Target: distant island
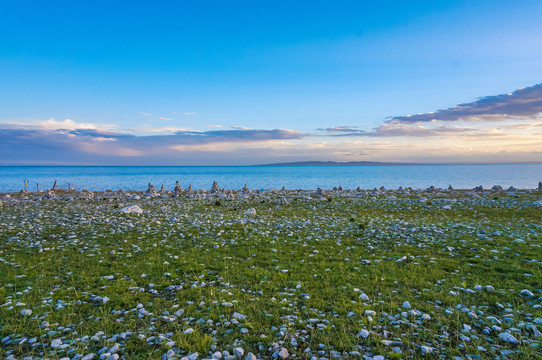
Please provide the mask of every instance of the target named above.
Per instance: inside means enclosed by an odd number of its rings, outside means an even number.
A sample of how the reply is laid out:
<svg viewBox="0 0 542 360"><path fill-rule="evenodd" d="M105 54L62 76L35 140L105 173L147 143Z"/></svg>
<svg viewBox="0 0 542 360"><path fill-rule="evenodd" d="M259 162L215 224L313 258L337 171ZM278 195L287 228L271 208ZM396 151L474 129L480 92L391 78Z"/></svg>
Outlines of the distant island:
<svg viewBox="0 0 542 360"><path fill-rule="evenodd" d="M404 163L382 162L360 161L341 162L329 161L301 161L299 162L294 162L278 163L266 164L254 165L257 166L328 166L343 165L347 166L362 165L415 165L415 163Z"/></svg>

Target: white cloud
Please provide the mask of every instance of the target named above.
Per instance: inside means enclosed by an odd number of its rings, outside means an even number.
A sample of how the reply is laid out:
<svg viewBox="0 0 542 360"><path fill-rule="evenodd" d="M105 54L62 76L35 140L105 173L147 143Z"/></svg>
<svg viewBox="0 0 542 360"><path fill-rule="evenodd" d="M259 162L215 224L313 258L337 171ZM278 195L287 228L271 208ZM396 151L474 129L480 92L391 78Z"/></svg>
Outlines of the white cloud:
<svg viewBox="0 0 542 360"><path fill-rule="evenodd" d="M133 128L132 131L137 132L148 132L152 133L163 132L172 132L185 131L189 131L185 128L171 126L167 126L165 127L143 127Z"/></svg>
<svg viewBox="0 0 542 360"><path fill-rule="evenodd" d="M90 129L97 130L102 129L102 130L114 128L118 127L117 125L109 124L103 124L87 123L77 122L70 119L66 119L62 121L57 121L53 118L45 121L41 121L36 124L26 124L29 125L35 125L44 129L51 130L65 130Z"/></svg>

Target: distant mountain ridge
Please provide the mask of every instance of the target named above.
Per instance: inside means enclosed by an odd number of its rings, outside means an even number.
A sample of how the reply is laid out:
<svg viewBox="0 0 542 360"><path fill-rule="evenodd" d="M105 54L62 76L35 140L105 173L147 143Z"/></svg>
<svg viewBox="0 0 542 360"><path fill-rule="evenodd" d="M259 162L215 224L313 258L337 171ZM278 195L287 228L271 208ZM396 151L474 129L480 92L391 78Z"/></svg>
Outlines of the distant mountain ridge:
<svg viewBox="0 0 542 360"><path fill-rule="evenodd" d="M255 166L328 166L343 165L347 166L364 165L412 165L415 163L405 163L383 162L359 161L342 162L328 161L302 161L298 162L275 163L267 164L261 164Z"/></svg>

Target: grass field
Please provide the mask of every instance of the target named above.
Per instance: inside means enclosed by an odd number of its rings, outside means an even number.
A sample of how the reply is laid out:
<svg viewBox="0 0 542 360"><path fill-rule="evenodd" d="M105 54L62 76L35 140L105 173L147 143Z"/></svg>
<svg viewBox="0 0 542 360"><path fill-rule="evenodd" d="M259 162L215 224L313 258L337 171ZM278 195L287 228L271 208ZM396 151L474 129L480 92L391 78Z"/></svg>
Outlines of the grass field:
<svg viewBox="0 0 542 360"><path fill-rule="evenodd" d="M385 190L371 193L346 191L320 196L308 191L249 193L228 201L224 195L161 197L135 199L129 194L99 193L91 200L80 199L76 194L60 194L58 199L38 200L35 194L12 194L0 208L0 352L6 358L92 359L217 358L272 358L415 359L419 358L542 359L542 207L532 204L542 198L542 192L529 191L472 193L467 191L403 192ZM124 214L119 209L136 204L143 209L143 214ZM290 204L278 204L283 196Z"/></svg>

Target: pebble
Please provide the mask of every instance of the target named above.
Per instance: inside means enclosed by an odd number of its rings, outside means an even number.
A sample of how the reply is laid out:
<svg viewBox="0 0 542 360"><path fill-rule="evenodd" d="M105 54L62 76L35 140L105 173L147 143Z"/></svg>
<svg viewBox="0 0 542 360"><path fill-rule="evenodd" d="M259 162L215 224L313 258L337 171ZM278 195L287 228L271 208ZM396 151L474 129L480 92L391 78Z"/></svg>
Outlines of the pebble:
<svg viewBox="0 0 542 360"><path fill-rule="evenodd" d="M425 355L433 353L434 349L434 348L426 346L421 346L421 351L423 355Z"/></svg>
<svg viewBox="0 0 542 360"><path fill-rule="evenodd" d="M289 357L289 354L287 349L283 347L279 352L278 355L281 359L285 359Z"/></svg>
<svg viewBox="0 0 542 360"><path fill-rule="evenodd" d="M257 358L253 353L249 352L245 358L245 360L257 360Z"/></svg>
<svg viewBox="0 0 542 360"><path fill-rule="evenodd" d="M238 358L242 358L243 354L244 356L244 351L241 347L237 347L233 349L233 354Z"/></svg>
<svg viewBox="0 0 542 360"><path fill-rule="evenodd" d="M257 212L256 213L256 209L252 208L250 208L244 212L244 215L247 216L255 216Z"/></svg>
<svg viewBox="0 0 542 360"><path fill-rule="evenodd" d="M62 340L60 339L55 339L52 341L51 342L50 346L53 348L57 348L61 346L62 344Z"/></svg>
<svg viewBox="0 0 542 360"><path fill-rule="evenodd" d="M499 334L499 338L503 341L508 343L517 344L519 343L517 339L511 334L507 332L504 332Z"/></svg>

